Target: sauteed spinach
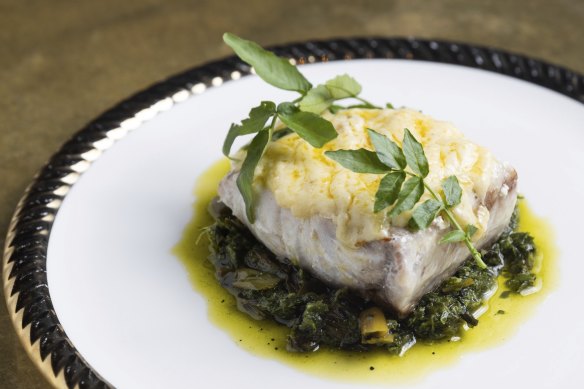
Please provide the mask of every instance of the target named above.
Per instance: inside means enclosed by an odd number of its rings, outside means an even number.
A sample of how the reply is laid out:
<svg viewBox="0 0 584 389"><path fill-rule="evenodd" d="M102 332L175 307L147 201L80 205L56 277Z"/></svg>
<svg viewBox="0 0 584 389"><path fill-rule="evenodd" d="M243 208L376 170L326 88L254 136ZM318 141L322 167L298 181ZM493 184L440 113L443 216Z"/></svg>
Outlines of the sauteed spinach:
<svg viewBox="0 0 584 389"><path fill-rule="evenodd" d="M290 328L287 350L299 352L315 351L321 346L351 350L364 350L381 347L386 348L389 353L402 354L418 341L427 342L448 340L461 335L464 326L476 326L480 321L472 315L484 302L485 297L494 291L499 274L506 278L505 284L510 293L520 293L535 285L536 275L532 272L536 248L532 237L527 233L517 232L518 214L516 210L507 230L491 247L480 252L488 268L483 269L471 258L437 288L424 296L410 315L400 319L389 311L383 311L372 301L349 289L330 287L290 261L278 258L256 239L242 223L232 215L229 209L223 207L216 215L216 222L207 229L211 253L209 258L215 268L217 280L236 298L238 308L258 320L273 320Z"/></svg>

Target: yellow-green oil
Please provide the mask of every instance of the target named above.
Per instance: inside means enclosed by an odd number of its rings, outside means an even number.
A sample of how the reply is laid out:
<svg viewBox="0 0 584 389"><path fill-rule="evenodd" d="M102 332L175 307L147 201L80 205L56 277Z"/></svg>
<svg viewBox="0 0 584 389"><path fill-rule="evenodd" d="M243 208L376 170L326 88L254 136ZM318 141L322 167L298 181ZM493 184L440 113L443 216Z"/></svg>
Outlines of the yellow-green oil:
<svg viewBox="0 0 584 389"><path fill-rule="evenodd" d="M422 379L433 371L455 363L465 354L500 345L515 334L522 322L529 320L541 301L555 286L558 272L554 261L557 251L554 245L553 232L547 222L531 212L525 200L520 201L520 231L529 231L535 239L538 251L536 263L539 278L542 282L539 292L527 296L511 295L502 299L501 294L505 289L500 278L498 290L488 302L488 309L479 319L479 325L466 331L459 341L430 344L418 343L402 357L391 356L381 350L370 352L350 352L322 349L312 353L291 353L286 350L286 340L287 328L269 321L256 321L238 310L233 297L220 286L215 277L213 267L207 259L209 254L207 237L201 230L213 222L206 209L210 201L216 194L218 183L229 169L229 160L223 159L207 170L197 181L194 192L195 200L192 219L173 251L186 267L195 290L203 295L207 302L209 320L229 334L236 345L258 356L279 361L303 372L329 379L365 383L410 383Z"/></svg>

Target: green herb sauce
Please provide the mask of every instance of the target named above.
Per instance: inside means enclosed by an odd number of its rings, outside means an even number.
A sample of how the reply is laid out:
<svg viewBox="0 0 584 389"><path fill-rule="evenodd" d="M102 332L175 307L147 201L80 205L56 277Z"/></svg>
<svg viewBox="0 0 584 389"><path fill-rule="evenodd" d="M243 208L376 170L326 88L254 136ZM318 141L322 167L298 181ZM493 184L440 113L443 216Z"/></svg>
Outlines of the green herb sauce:
<svg viewBox="0 0 584 389"><path fill-rule="evenodd" d="M531 313L546 293L553 288L556 277L553 261L555 253L551 231L546 223L531 213L524 200L520 202L521 219L518 230L530 232L537 244L536 254L531 256L532 244L527 234L512 234L500 240L497 246L483 254L491 270L504 274L496 280L469 261L437 291L428 294L410 317L401 321L390 321L396 334L393 342L382 347L361 345L355 315L371 303L356 299L342 289L334 293L309 276L301 273L294 277L286 273L291 268L273 262L267 253L240 230L247 245L246 253L227 252L237 246L225 245L217 263L227 277L222 282L232 290L244 291L239 300L240 306L256 317L274 317L282 323L296 326L292 331L292 342L288 342L290 329L271 320L255 320L238 309L236 300L215 278L215 269L207 259L209 242L206 234L196 243L202 229L214 223L206 211L207 206L216 193L217 184L229 168L229 161L222 160L201 176L195 190L194 218L187 228L175 251L188 269L195 288L207 298L210 320L230 334L236 344L257 355L279 360L306 372L335 379L378 382L401 382L421 379L431 371L455 362L466 352L496 345L508 338ZM315 347L315 343L347 348L351 351L322 347L315 353L291 353L286 349L309 350ZM500 263L501 255L523 259L503 268ZM326 329L318 321L324 315L343 325L333 325ZM497 285L497 291L485 305L480 296ZM310 292L309 297L292 297L289 291L304 289ZM394 356L411 345L412 335L419 342L401 357ZM478 309L484 311L477 326L471 314ZM278 290L273 299L266 298L265 292L272 289ZM237 228L237 223L224 219L224 226ZM225 238L216 228L210 236ZM233 266L245 268L235 272L226 271ZM228 262L239 256L241 263ZM522 296L510 290L530 295Z"/></svg>

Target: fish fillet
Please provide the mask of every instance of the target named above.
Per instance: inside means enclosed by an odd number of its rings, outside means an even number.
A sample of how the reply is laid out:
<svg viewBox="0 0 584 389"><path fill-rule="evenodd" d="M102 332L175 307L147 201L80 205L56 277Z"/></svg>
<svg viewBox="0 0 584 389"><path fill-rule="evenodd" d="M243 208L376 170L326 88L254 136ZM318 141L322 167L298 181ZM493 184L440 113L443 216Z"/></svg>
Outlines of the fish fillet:
<svg viewBox="0 0 584 389"><path fill-rule="evenodd" d="M401 316L407 315L423 295L431 290L448 277L469 257L469 251L463 243L439 244L440 239L453 228L439 215L427 229L414 232L406 228L400 220L371 223L378 215L361 210L364 219L353 217L361 225L353 227L355 240L347 239L347 229L339 224L349 224L355 196L346 206L337 204L336 209L347 217L337 217L312 206L312 211L303 213L286 203L286 199L298 197L298 207L303 202L307 204L318 200L318 193L308 200L302 193L280 193L264 179L255 186L257 195L255 224L250 224L245 215L245 206L236 184L239 169L237 163L221 182L218 191L220 201L232 210L233 214L244 223L261 242L277 256L288 258L325 282L338 287L348 287L374 299L380 304L393 309ZM477 184L465 194L473 217L483 222L480 234L474 243L477 249L496 239L504 230L508 224L515 206L517 195L517 173L511 167L482 154L474 159L491 169L475 180L483 180L481 187ZM375 123L391 132L391 126L404 126L402 118L393 124L394 115L402 115L412 122L409 127L415 129L421 114L395 111L377 114L372 120L370 116L355 125L354 119L351 131L364 132ZM346 117L341 119L329 118L339 132L339 143L348 135L342 126ZM424 116L428 129L437 128L437 134L445 133L439 125ZM433 142L441 142L427 130L425 149ZM443 175L458 173L445 163ZM301 167L298 161L287 160L296 170ZM431 171L439 159L429 157ZM378 232L365 234L372 226L378 226ZM338 169L336 165L326 163L329 169ZM288 158L279 151L277 158ZM352 187L343 187L347 191L357 191ZM443 144L453 144L451 138ZM283 175L282 169L272 169ZM456 145L467 145L460 140ZM488 157L490 162L485 165L484 160ZM461 167L460 176L466 174ZM354 115L363 115L360 110ZM464 160L464 156L459 155L459 160ZM451 150L445 146L440 150ZM262 174L267 174L264 166Z"/></svg>

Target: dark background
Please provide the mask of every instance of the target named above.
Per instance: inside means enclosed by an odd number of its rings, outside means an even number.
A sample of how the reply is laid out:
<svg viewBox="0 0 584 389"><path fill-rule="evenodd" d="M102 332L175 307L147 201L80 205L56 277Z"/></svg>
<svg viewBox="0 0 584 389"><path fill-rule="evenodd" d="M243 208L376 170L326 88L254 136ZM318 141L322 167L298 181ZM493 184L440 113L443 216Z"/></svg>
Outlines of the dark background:
<svg viewBox="0 0 584 389"><path fill-rule="evenodd" d="M224 31L230 31L266 45L322 38L353 36L410 36L451 40L495 47L542 59L584 73L584 0L480 1L448 0L329 1L307 0L298 1L156 0L132 1L128 0L0 0L0 243L2 247L11 215L21 194L35 173L60 145L87 122L120 100L157 81L193 66L231 54L220 37ZM47 386L20 345L5 308L0 308L0 388L43 388Z"/></svg>

